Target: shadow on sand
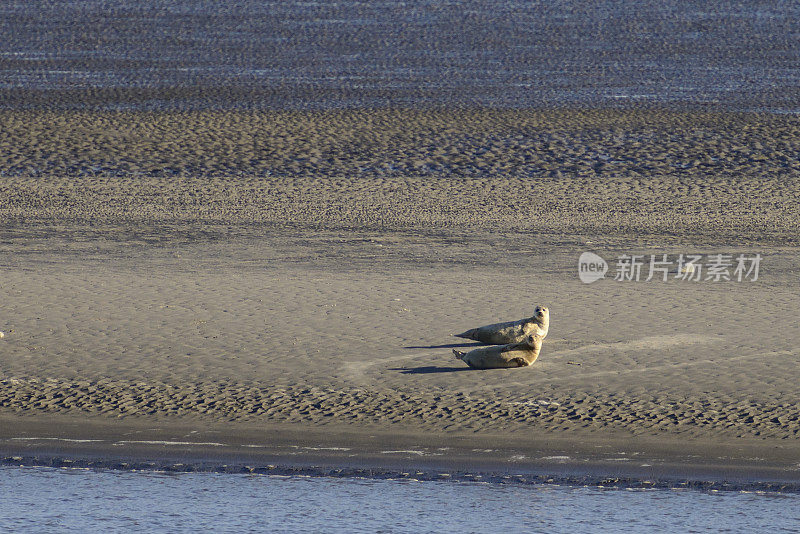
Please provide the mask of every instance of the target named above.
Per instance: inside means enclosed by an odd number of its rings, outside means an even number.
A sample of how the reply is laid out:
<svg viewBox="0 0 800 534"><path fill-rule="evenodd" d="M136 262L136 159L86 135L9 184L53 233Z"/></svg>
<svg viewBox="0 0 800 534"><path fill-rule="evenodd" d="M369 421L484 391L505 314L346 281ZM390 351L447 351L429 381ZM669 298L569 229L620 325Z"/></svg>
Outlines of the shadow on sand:
<svg viewBox="0 0 800 534"><path fill-rule="evenodd" d="M448 367L426 366L420 366L422 367L404 368L394 368L389 370L395 371L399 371L403 374L424 374L445 373L474 370L466 366L462 367Z"/></svg>
<svg viewBox="0 0 800 534"><path fill-rule="evenodd" d="M471 342L467 343L457 343L437 345L421 346L408 346L402 347L405 349L437 349L452 348L471 347L475 347L484 346L484 344L477 342Z"/></svg>

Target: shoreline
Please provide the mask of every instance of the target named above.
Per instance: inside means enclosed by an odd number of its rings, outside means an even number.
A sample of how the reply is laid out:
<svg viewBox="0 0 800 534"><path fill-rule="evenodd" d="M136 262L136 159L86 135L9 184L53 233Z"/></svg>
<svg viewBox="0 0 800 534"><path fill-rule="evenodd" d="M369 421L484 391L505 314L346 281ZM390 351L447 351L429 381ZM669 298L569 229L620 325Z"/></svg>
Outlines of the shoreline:
<svg viewBox="0 0 800 534"><path fill-rule="evenodd" d="M567 432L544 434L534 439L512 435L444 434L418 434L396 430L344 427L310 429L301 425L263 425L257 430L241 425L210 425L201 421L172 420L88 421L65 417L3 417L0 433L0 466L27 466L173 472L200 472L325 477L354 477L411 480L443 480L511 484L557 484L627 488L663 488L736 491L769 491L800 493L800 444L741 439L721 444L708 440L689 440L673 436L628 436L618 433L593 433Z"/></svg>

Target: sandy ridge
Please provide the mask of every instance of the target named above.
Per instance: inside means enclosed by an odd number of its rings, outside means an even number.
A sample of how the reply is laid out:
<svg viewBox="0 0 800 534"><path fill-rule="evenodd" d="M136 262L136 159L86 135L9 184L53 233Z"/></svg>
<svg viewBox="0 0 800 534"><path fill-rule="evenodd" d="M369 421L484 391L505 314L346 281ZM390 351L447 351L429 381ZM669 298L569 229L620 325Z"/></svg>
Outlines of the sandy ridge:
<svg viewBox="0 0 800 534"><path fill-rule="evenodd" d="M427 394L419 391L400 391L384 389L302 387L274 388L244 384L211 382L186 385L151 382L130 382L119 380L82 380L5 378L1 382L0 407L7 413L49 413L99 415L120 417L175 416L220 421L235 421L312 424L399 425L434 431L497 431L620 430L640 434L678 434L696 436L760 437L789 440L800 435L800 408L788 402L740 400L732 404L723 399L697 396L684 400L641 396L636 398L609 394L583 394L578 398L556 396L522 401L450 391Z"/></svg>

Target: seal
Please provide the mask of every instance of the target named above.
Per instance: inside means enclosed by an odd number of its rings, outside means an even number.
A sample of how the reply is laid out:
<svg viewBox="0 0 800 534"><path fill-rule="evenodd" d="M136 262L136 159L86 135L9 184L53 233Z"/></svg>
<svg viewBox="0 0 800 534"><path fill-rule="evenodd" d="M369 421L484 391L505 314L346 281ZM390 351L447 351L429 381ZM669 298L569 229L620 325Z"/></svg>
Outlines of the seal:
<svg viewBox="0 0 800 534"><path fill-rule="evenodd" d="M537 306L532 317L515 321L492 324L468 330L460 334L454 334L457 337L474 340L486 344L501 345L524 342L530 334L539 334L543 339L547 335L549 328L549 309L543 306Z"/></svg>
<svg viewBox="0 0 800 534"><path fill-rule="evenodd" d="M524 342L497 346L480 347L466 353L453 349L455 357L465 362L470 368L479 369L510 368L529 366L537 360L541 349L543 336L536 334L528 335Z"/></svg>

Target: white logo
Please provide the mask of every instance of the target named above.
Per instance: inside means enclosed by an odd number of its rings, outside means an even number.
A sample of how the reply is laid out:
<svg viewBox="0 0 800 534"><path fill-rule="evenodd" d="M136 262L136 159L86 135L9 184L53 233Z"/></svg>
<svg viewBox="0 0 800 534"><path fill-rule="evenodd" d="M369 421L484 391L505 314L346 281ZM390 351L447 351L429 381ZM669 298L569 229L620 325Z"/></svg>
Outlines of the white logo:
<svg viewBox="0 0 800 534"><path fill-rule="evenodd" d="M603 258L591 252L583 252L579 258L578 267L578 272L580 280L584 283L588 284L603 278L608 269L608 264Z"/></svg>
<svg viewBox="0 0 800 534"><path fill-rule="evenodd" d="M671 279L687 282L709 281L716 282L727 282L758 281L762 257L759 253L752 255L727 253L711 254L677 254L677 260L672 259L669 254L623 254L616 257L615 270L609 278L618 281L646 281L659 280L666 282ZM608 263L600 256L591 252L585 252L580 255L578 265L578 273L581 281L588 284L604 278L609 269Z"/></svg>

